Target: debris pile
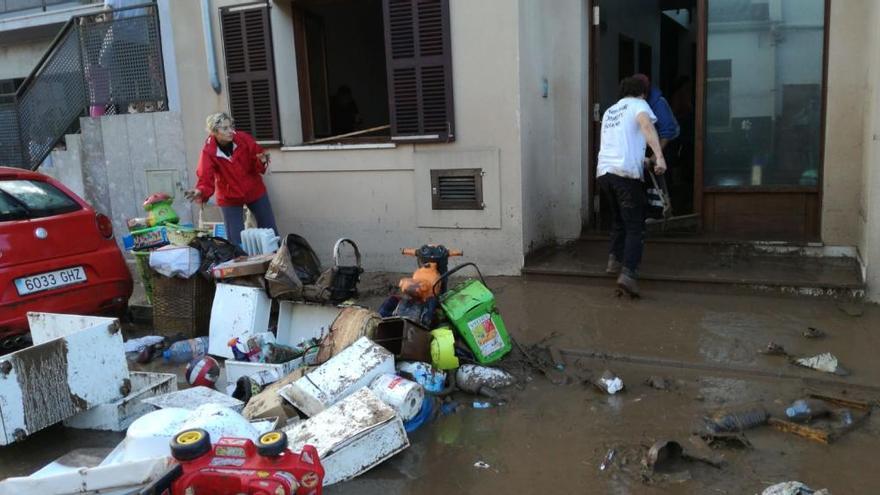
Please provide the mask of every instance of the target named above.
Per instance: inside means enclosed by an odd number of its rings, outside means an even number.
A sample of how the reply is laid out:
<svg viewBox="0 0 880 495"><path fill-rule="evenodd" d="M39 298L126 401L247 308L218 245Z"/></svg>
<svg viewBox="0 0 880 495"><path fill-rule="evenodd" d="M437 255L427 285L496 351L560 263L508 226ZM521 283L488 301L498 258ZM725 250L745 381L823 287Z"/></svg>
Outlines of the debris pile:
<svg viewBox="0 0 880 495"><path fill-rule="evenodd" d="M514 346L491 292L475 264L467 263L448 270L448 257L462 254L438 245L403 251L419 260L416 272L402 281L377 312L356 304L357 284L362 271L357 245L344 238L334 245L334 266L324 271L307 242L299 236L287 236L275 254L240 257L217 237L196 237L186 246L169 245L164 238L151 244L136 236L132 249L150 249L151 281L160 276L199 279L210 273L214 285L206 336L192 316L181 327L166 328L167 319L154 319L155 334L123 341L118 320L56 315L33 315L34 346L0 358L0 370L7 375L20 373L19 360L30 354L65 349L65 361L103 362L66 381L71 398L88 397L62 404L36 428L24 409L20 428L3 439L3 444L21 441L38 429L62 421L70 427L126 431L126 438L96 467L82 466L80 475L52 478L52 493L77 493L90 469L128 471L140 465L139 477L123 476L99 489L155 484L171 478L171 486L209 486L210 480L197 481L204 458L228 463L228 446L240 441L248 455L240 462L259 464L259 457L289 451L305 459L312 450L320 461L314 468L324 486L352 479L410 446L409 435L441 415L455 414L465 403L477 410L507 404L511 399L506 390L519 381L511 373L495 366ZM47 477L39 472L30 477L10 479L0 483L0 493L45 486ZM187 384L179 391L175 374L128 371L154 361L183 372ZM153 229L172 225L172 217L156 215L133 225ZM339 265L339 248L347 244L353 248L357 262L350 266ZM452 286L448 277L468 266L479 276ZM606 377L609 394L622 389L620 378ZM161 305L165 296L153 293L154 309ZM0 399L6 400L11 392L2 389ZM178 298L192 297L185 290Z"/></svg>

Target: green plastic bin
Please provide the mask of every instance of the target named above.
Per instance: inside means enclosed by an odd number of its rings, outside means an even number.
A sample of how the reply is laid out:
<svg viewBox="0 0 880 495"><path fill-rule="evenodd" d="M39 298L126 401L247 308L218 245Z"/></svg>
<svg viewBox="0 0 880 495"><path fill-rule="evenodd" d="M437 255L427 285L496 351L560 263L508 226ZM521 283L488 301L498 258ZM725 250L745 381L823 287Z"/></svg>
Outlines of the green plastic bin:
<svg viewBox="0 0 880 495"><path fill-rule="evenodd" d="M504 323L496 307L493 293L488 289L478 268L472 263L465 263L444 274L444 279L466 266L473 266L480 276L479 280L471 279L464 281L440 296L440 304L447 318L466 342L480 364L490 364L499 360L511 350L511 340Z"/></svg>
<svg viewBox="0 0 880 495"><path fill-rule="evenodd" d="M140 277L146 293L147 301L152 305L153 294L153 290L151 274L152 270L149 265L150 251L131 251L135 259L136 272Z"/></svg>

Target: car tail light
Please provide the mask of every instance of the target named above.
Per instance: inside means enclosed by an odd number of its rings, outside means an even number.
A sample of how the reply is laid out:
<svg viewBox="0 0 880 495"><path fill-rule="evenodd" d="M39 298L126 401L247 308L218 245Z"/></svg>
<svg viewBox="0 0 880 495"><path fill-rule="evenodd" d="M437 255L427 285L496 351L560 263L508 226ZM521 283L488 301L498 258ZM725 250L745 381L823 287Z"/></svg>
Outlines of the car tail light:
<svg viewBox="0 0 880 495"><path fill-rule="evenodd" d="M99 212L96 216L96 220L99 231L104 238L109 239L113 238L113 228L111 220L105 215Z"/></svg>

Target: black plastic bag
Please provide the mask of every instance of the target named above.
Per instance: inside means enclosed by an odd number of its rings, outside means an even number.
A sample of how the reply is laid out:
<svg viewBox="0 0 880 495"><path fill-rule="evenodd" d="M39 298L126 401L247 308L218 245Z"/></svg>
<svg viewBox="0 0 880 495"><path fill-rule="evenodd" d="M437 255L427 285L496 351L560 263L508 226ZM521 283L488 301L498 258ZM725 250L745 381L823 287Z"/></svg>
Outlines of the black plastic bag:
<svg viewBox="0 0 880 495"><path fill-rule="evenodd" d="M197 237L189 243L189 247L195 248L199 251L201 258L201 263L198 272L205 278L209 280L213 280L212 269L217 265L243 256L247 256L247 253L224 238L207 236L209 237Z"/></svg>

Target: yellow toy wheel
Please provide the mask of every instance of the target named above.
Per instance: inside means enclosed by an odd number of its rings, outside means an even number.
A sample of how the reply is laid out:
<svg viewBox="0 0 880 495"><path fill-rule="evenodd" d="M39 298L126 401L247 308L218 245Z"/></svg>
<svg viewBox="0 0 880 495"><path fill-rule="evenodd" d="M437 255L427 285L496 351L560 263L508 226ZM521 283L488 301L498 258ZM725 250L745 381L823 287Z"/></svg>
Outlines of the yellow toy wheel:
<svg viewBox="0 0 880 495"><path fill-rule="evenodd" d="M272 457L280 455L286 451L288 444L288 440L286 434L281 431L271 431L260 436L257 442L257 451L261 456Z"/></svg>
<svg viewBox="0 0 880 495"><path fill-rule="evenodd" d="M209 452L212 446L209 433L201 429L184 430L173 437L171 444L171 453L175 460L182 461L188 461L193 460Z"/></svg>

